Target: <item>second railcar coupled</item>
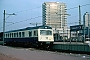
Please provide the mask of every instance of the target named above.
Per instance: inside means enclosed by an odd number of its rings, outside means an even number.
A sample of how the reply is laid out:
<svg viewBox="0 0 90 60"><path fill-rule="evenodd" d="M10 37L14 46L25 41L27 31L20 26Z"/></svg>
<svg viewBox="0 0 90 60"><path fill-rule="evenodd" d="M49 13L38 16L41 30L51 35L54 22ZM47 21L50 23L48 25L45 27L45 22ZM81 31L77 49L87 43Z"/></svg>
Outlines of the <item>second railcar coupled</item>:
<svg viewBox="0 0 90 60"><path fill-rule="evenodd" d="M43 46L43 47L53 44L54 40L53 36L53 32L52 28L48 26L45 26L41 25L43 26L32 27L22 28L24 29L13 30L5 32L5 39L4 43L7 45L24 45L35 46L39 47L37 46Z"/></svg>

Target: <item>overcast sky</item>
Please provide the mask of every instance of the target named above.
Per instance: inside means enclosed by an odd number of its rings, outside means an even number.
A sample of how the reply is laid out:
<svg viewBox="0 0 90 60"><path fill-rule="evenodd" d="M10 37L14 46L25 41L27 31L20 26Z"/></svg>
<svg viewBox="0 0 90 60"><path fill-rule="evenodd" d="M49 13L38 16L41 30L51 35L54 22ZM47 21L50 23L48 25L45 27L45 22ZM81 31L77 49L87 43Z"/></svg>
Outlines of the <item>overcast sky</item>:
<svg viewBox="0 0 90 60"><path fill-rule="evenodd" d="M35 22L40 23L42 23L42 16L41 18L42 14L42 3L47 2L61 2L66 3L67 7L67 9L69 9L71 10L67 10L67 13L71 15L70 17L69 15L67 20L68 26L77 24L79 24L74 22L78 22L79 18L78 20L78 8L72 9L69 8L79 7L78 6L80 5L83 7L81 7L81 11L82 17L85 12L89 12L90 14L90 5L88 5L85 4L90 4L90 0L0 0L0 31L3 31L3 27L2 29L3 25L3 11L6 10L6 13L9 14L15 13L17 15L13 16L6 15L6 27L5 31L10 30L22 28L31 26L35 26L28 23L37 23ZM16 24L9 23L12 22ZM83 6L82 5L83 5L85 5L87 6ZM18 22L20 23L15 23ZM82 20L83 22L83 19Z"/></svg>

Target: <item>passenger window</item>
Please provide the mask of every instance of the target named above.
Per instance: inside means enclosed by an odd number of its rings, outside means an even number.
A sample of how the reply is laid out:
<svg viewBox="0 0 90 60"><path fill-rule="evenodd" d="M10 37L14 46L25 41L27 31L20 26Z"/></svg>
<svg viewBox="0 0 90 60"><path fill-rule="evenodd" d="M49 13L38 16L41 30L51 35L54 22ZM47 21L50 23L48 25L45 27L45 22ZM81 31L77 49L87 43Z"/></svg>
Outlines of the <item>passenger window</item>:
<svg viewBox="0 0 90 60"><path fill-rule="evenodd" d="M34 31L34 36L37 36L38 35L38 31Z"/></svg>
<svg viewBox="0 0 90 60"><path fill-rule="evenodd" d="M5 38L7 38L7 34L5 34Z"/></svg>
<svg viewBox="0 0 90 60"><path fill-rule="evenodd" d="M34 36L36 36L36 31L34 31Z"/></svg>
<svg viewBox="0 0 90 60"><path fill-rule="evenodd" d="M6 33L6 37L7 39L7 35Z"/></svg>
<svg viewBox="0 0 90 60"><path fill-rule="evenodd" d="M16 33L14 33L14 37L16 37Z"/></svg>
<svg viewBox="0 0 90 60"><path fill-rule="evenodd" d="M10 34L10 39L11 37L11 32Z"/></svg>
<svg viewBox="0 0 90 60"><path fill-rule="evenodd" d="M25 37L25 32L22 32L22 37Z"/></svg>
<svg viewBox="0 0 90 60"><path fill-rule="evenodd" d="M38 36L38 31L36 31L36 36Z"/></svg>
<svg viewBox="0 0 90 60"><path fill-rule="evenodd" d="M21 32L19 32L19 37L21 37Z"/></svg>
<svg viewBox="0 0 90 60"><path fill-rule="evenodd" d="M18 38L18 34L17 32L17 36Z"/></svg>
<svg viewBox="0 0 90 60"><path fill-rule="evenodd" d="M8 33L8 37L9 39L9 35Z"/></svg>
<svg viewBox="0 0 90 60"><path fill-rule="evenodd" d="M29 37L33 36L32 35L32 32L30 30L29 32Z"/></svg>
<svg viewBox="0 0 90 60"><path fill-rule="evenodd" d="M13 37L13 32L12 34L12 39Z"/></svg>

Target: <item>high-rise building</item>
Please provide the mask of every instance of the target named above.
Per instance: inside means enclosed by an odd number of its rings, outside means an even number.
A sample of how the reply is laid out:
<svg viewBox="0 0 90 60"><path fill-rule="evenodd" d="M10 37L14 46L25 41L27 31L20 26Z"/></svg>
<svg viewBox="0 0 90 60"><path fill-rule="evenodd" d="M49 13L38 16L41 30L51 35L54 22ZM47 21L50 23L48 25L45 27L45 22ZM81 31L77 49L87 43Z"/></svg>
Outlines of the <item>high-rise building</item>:
<svg viewBox="0 0 90 60"><path fill-rule="evenodd" d="M42 21L43 25L47 25L53 28L62 28L67 27L67 18L66 5L65 3L55 2L44 2L42 5Z"/></svg>
<svg viewBox="0 0 90 60"><path fill-rule="evenodd" d="M90 13L88 12L86 12L83 16L83 20L84 30L84 34L87 41L89 37L90 40Z"/></svg>
<svg viewBox="0 0 90 60"><path fill-rule="evenodd" d="M90 15L87 11L83 16L83 24L85 27L89 27L90 23Z"/></svg>

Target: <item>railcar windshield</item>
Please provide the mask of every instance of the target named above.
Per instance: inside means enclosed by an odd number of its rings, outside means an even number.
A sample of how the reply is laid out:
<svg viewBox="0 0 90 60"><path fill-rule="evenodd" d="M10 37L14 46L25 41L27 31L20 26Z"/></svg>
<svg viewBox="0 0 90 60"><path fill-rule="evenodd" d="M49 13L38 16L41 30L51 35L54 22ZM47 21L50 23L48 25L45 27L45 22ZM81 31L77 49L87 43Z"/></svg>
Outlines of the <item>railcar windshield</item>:
<svg viewBox="0 0 90 60"><path fill-rule="evenodd" d="M52 35L52 31L50 30L40 30L40 35Z"/></svg>

